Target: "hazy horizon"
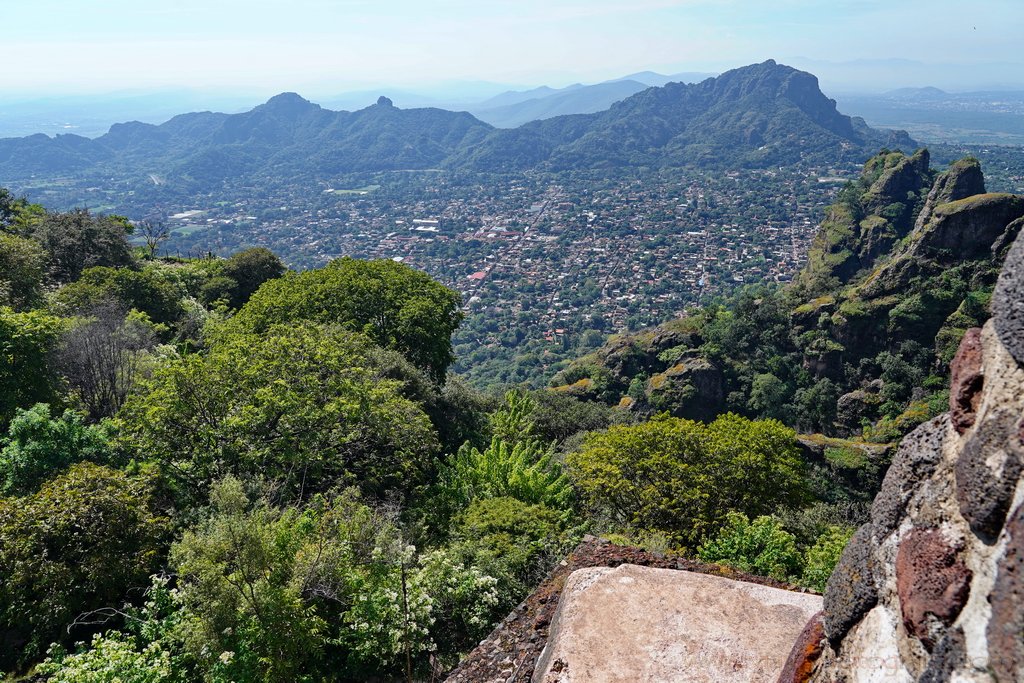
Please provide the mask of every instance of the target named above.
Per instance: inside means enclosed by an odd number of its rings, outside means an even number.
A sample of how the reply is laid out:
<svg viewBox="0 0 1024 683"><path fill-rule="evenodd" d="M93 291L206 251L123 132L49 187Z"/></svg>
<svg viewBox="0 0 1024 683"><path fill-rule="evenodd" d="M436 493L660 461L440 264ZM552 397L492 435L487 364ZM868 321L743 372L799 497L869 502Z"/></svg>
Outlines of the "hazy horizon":
<svg viewBox="0 0 1024 683"><path fill-rule="evenodd" d="M449 0L434 3L306 0L180 0L172 6L147 0L110 0L86 5L65 0L38 0L5 8L12 36L0 46L0 58L19 67L0 74L0 89L5 100L132 91L190 90L257 97L293 90L311 99L367 89L457 90L459 84L490 84L503 89L599 82L646 70L669 74L685 71L720 72L770 58L817 74L826 90L845 91L930 86L953 90L1024 86L1024 64L1016 54L1017 31L1024 22L1024 4L1010 0L992 0L966 5L949 1L908 0L897 7L880 0L822 3L805 0L634 0L476 2Z"/></svg>

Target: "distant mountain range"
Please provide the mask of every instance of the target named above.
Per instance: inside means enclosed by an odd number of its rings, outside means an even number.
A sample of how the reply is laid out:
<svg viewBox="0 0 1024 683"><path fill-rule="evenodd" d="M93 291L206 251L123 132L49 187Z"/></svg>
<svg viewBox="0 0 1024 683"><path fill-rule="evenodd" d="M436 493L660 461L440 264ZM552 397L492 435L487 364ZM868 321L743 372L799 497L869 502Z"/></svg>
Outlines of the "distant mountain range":
<svg viewBox="0 0 1024 683"><path fill-rule="evenodd" d="M237 114L203 112L179 115L160 125L132 122L113 125L107 134L95 139L67 135L0 139L0 185L26 176L101 173L108 177L138 177L156 173L167 182L201 186L227 178L329 177L348 172L438 168L496 171L532 169L602 168L631 165L765 166L807 159L833 160L865 157L882 145L911 149L916 144L904 134L877 131L838 112L834 102L821 93L815 76L768 60L693 84L673 82L632 93L602 112L556 116L510 129L497 128L468 113L433 108L399 109L383 96L372 106L353 112L327 110L293 93L280 94L248 112ZM588 86L502 106L517 106L554 99L588 91ZM625 89L641 87L640 81L625 80Z"/></svg>
<svg viewBox="0 0 1024 683"><path fill-rule="evenodd" d="M529 90L506 92L467 108L478 118L498 128L513 128L535 120L541 120L561 115L594 113L608 109L612 104L650 87L660 87L672 82L693 83L712 78L716 74L686 72L669 76L648 71L592 85L574 84L558 90L545 86Z"/></svg>

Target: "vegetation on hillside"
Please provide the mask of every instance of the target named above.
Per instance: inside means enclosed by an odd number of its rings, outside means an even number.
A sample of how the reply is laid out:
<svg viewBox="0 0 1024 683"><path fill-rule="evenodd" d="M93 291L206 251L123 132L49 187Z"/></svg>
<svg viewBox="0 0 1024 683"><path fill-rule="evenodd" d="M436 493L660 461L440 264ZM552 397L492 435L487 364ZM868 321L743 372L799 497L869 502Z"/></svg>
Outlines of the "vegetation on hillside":
<svg viewBox="0 0 1024 683"><path fill-rule="evenodd" d="M839 260L786 291L752 289L655 330L618 338L565 371L555 390L478 394L449 372L461 302L455 293L399 262L340 259L320 269L292 274L267 249L247 249L228 259L160 259L153 247L131 248L129 221L80 211L56 214L0 192L0 540L0 670L64 681L335 681L427 679L448 669L524 597L586 532L693 556L820 589L885 470L886 449L869 441L890 441L943 406L942 366L965 327L981 322L1002 243L1024 210L1012 195L962 195L970 163L939 178L932 193L922 159L884 153L840 201L857 205L859 238L842 231L833 251L859 254L856 269ZM910 164L915 188L898 208L881 190ZM858 238L891 241L891 252L860 250ZM983 246L952 245L967 229Z"/></svg>

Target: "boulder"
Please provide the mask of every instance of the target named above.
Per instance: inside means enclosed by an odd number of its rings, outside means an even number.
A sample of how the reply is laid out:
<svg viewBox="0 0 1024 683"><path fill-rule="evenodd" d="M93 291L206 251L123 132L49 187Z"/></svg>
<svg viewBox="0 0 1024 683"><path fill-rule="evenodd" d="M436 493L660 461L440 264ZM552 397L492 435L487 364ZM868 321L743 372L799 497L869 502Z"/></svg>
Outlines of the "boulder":
<svg viewBox="0 0 1024 683"><path fill-rule="evenodd" d="M822 604L819 596L690 572L650 568L627 564L614 568L597 567L578 570L567 579L546 647L534 672L533 683L566 683L712 681L723 683L734 681L774 683L782 671L793 643Z"/></svg>

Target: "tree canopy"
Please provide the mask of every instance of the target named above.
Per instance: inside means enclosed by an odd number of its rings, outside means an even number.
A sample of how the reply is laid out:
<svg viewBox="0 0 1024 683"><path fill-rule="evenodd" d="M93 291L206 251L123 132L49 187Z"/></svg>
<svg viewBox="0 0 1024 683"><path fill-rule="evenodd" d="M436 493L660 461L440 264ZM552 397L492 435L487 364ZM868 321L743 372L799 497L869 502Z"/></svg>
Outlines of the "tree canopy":
<svg viewBox="0 0 1024 683"><path fill-rule="evenodd" d="M285 276L265 283L238 313L236 325L253 332L264 332L275 324L307 322L339 325L349 330L363 333L379 345L399 351L419 367L429 371L436 381L442 382L453 357L450 337L462 319L459 295L436 282L422 272L389 260L363 261L345 257L323 268Z"/></svg>
<svg viewBox="0 0 1024 683"><path fill-rule="evenodd" d="M429 420L419 405L401 396L401 383L380 377L369 357L371 345L363 336L335 328L312 325L300 327L274 326L262 334L225 334L206 354L183 356L161 365L121 411L122 437L127 446L165 465L179 482L196 492L223 476L260 476L280 482L290 497L301 498L340 484L357 484L366 492L381 494L389 490L407 490L417 482L437 442Z"/></svg>
<svg viewBox="0 0 1024 683"><path fill-rule="evenodd" d="M732 414L724 414L708 424L664 416L633 426L613 426L605 432L591 433L580 451L566 457L573 477L593 505L612 518L639 531L656 530L665 533L685 547L694 548L705 537L716 532L731 510L755 517L771 513L780 504L800 505L806 497L802 462L793 431L775 420L754 421Z"/></svg>

